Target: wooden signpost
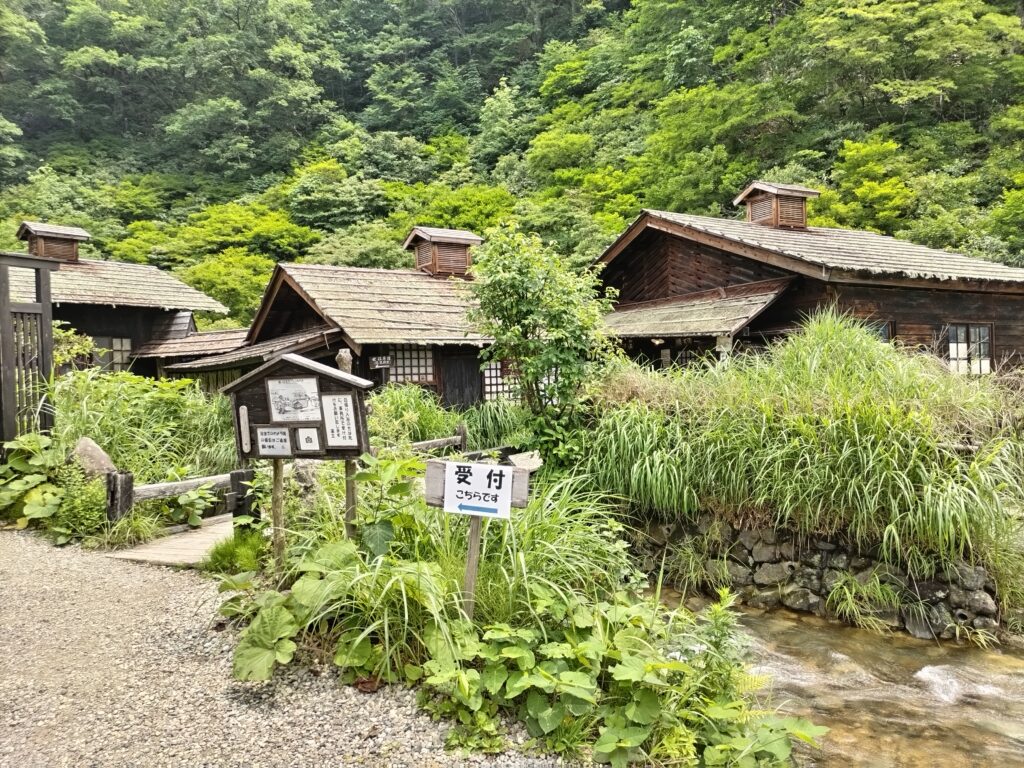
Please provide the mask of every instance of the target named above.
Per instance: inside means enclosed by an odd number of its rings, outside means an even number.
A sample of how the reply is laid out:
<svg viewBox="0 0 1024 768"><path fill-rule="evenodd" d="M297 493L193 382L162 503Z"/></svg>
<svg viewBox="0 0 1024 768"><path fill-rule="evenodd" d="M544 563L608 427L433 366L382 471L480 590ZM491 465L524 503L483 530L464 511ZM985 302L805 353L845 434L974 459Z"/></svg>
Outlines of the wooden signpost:
<svg viewBox="0 0 1024 768"><path fill-rule="evenodd" d="M427 504L443 508L446 512L470 516L467 559L463 588L465 612L468 618L473 619L475 604L475 587L480 555L483 519L510 520L512 507L525 507L528 501L529 472L525 469L504 465L449 461L427 461L425 492Z"/></svg>
<svg viewBox="0 0 1024 768"><path fill-rule="evenodd" d="M231 397L234 416L237 452L244 464L253 459L270 459L273 463L272 506L273 552L278 575L282 574L284 559L283 482L284 459L307 457L346 461L346 530L351 537L357 502L354 479L356 459L369 450L364 393L374 386L372 382L295 354L285 354L241 377L221 390Z"/></svg>

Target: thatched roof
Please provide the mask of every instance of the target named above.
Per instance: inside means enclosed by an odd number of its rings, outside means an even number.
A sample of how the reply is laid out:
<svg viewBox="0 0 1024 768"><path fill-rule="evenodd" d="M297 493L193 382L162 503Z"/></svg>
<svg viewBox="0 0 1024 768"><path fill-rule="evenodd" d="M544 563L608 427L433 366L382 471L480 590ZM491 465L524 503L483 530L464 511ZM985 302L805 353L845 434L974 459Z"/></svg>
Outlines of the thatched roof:
<svg viewBox="0 0 1024 768"><path fill-rule="evenodd" d="M268 361L285 353L300 352L340 339L340 333L335 329L325 326L319 328L302 330L250 345L241 346L221 354L207 356L196 360L168 366L169 372L184 373L235 368Z"/></svg>
<svg viewBox="0 0 1024 768"><path fill-rule="evenodd" d="M198 357L224 353L237 349L243 345L249 328L235 329L201 332L176 338L167 338L149 342L135 350L132 356L138 358L157 358Z"/></svg>
<svg viewBox="0 0 1024 768"><path fill-rule="evenodd" d="M51 297L54 304L121 306L156 308L167 310L184 309L227 314L227 309L214 299L187 285L171 273L154 266L121 262L80 259L76 261L62 261L59 270L52 273ZM29 269L12 268L11 273L11 294L14 301L34 301L34 273Z"/></svg>
<svg viewBox="0 0 1024 768"><path fill-rule="evenodd" d="M416 270L393 270L302 264L282 264L279 268L293 281L321 315L344 332L346 338L358 344L466 344L485 345L489 340L473 330L467 316L471 301L464 280L437 278Z"/></svg>
<svg viewBox="0 0 1024 768"><path fill-rule="evenodd" d="M789 277L704 291L665 299L622 305L605 317L606 323L613 335L623 338L635 337L646 338L711 337L735 335L777 299L792 281Z"/></svg>
<svg viewBox="0 0 1024 768"><path fill-rule="evenodd" d="M908 281L926 281L935 287L1019 291L1024 287L1024 270L957 253L932 248L867 231L814 227L803 229L782 229L739 220L690 215L647 209L621 237L606 250L598 261L611 262L645 229L659 229L680 237L688 237L818 279L848 282L890 282L903 285Z"/></svg>

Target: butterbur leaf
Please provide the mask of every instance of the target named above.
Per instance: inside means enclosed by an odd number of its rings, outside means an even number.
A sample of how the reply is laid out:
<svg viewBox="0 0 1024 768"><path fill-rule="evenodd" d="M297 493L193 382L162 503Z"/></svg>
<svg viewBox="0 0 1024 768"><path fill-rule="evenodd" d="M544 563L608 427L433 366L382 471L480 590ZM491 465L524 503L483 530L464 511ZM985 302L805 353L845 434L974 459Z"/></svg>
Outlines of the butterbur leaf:
<svg viewBox="0 0 1024 768"><path fill-rule="evenodd" d="M587 700L565 692L561 697L561 701L568 712L574 716L579 717L588 713L593 707L593 699Z"/></svg>
<svg viewBox="0 0 1024 768"><path fill-rule="evenodd" d="M781 719L777 721L779 725L786 729L789 734L813 746L818 746L817 740L826 735L830 729L826 727L816 725L804 718L791 717Z"/></svg>
<svg viewBox="0 0 1024 768"><path fill-rule="evenodd" d="M404 667L405 679L410 683L415 683L423 677L424 672L422 667L410 664L405 664Z"/></svg>
<svg viewBox="0 0 1024 768"><path fill-rule="evenodd" d="M236 649L233 660L233 674L236 679L258 681L270 679L277 658L275 650L241 643Z"/></svg>
<svg viewBox="0 0 1024 768"><path fill-rule="evenodd" d="M624 655L620 663L609 668L613 678L618 681L633 682L637 682L642 681L646 673L646 664L642 658L635 656Z"/></svg>
<svg viewBox="0 0 1024 768"><path fill-rule="evenodd" d="M565 659L573 658L574 655L572 645L562 642L551 642L540 645L536 650L543 656L550 659L560 658Z"/></svg>
<svg viewBox="0 0 1024 768"><path fill-rule="evenodd" d="M485 690L492 696L496 695L509 676L507 669L501 664L490 663L485 666L481 676L481 681Z"/></svg>
<svg viewBox="0 0 1024 768"><path fill-rule="evenodd" d="M365 524L360 527L360 539L365 548L376 557L380 557L387 552L394 537L394 529L391 522L386 520Z"/></svg>
<svg viewBox="0 0 1024 768"><path fill-rule="evenodd" d="M537 720L545 735L555 730L565 717L566 711L565 707L556 703L542 712L537 716Z"/></svg>
<svg viewBox="0 0 1024 768"><path fill-rule="evenodd" d="M705 708L704 713L708 718L725 721L733 721L742 717L744 713L741 705L731 701L728 705L710 704Z"/></svg>
<svg viewBox="0 0 1024 768"><path fill-rule="evenodd" d="M648 688L640 688L635 690L632 699L626 708L625 713L628 718L634 722L646 725L651 723L659 716L661 709L661 702L656 692Z"/></svg>
<svg viewBox="0 0 1024 768"><path fill-rule="evenodd" d="M527 697L526 702L527 710L532 717L539 718L540 714L549 708L549 701L546 695L537 690L531 690Z"/></svg>
<svg viewBox="0 0 1024 768"><path fill-rule="evenodd" d="M363 667L369 660L372 654L372 643L369 637L350 636L354 633L346 633L338 642L333 662L338 666L344 668L350 667L357 668Z"/></svg>
<svg viewBox="0 0 1024 768"><path fill-rule="evenodd" d="M501 655L507 658L514 659L522 670L528 670L535 666L536 662L533 652L526 648L519 646L509 646L501 650Z"/></svg>

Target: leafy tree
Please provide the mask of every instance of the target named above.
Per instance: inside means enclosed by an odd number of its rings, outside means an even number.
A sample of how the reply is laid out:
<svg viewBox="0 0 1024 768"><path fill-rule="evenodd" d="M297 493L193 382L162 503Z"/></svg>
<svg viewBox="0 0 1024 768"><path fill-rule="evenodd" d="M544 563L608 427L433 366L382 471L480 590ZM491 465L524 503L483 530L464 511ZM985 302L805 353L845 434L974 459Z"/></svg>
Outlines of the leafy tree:
<svg viewBox="0 0 1024 768"><path fill-rule="evenodd" d="M250 322L260 304L275 263L272 259L252 253L243 247L228 248L201 262L184 269L180 273L185 282L219 301L228 308L232 317L244 323Z"/></svg>
<svg viewBox="0 0 1024 768"><path fill-rule="evenodd" d="M233 247L244 248L254 254L278 260L292 260L302 255L311 245L319 240L319 235L307 227L293 223L284 212L256 203L245 204L233 202L209 207L188 217L187 221L175 234L169 257L172 261L183 264L194 263L205 257Z"/></svg>
<svg viewBox="0 0 1024 768"><path fill-rule="evenodd" d="M476 249L472 271L475 279L468 285L477 303L470 316L479 332L495 340L483 353L484 359L504 361L511 366L526 405L543 424L542 434L553 438L541 444L546 448L563 445L564 427L574 416L582 385L593 363L612 353L603 318L611 309L614 296L600 297L598 276L592 271L575 272L535 235L526 235L513 226L487 230L485 243ZM564 461L566 455L553 458Z"/></svg>
<svg viewBox="0 0 1024 768"><path fill-rule="evenodd" d="M336 160L330 159L301 168L287 195L287 202L292 218L299 224L324 229L335 229L382 216L387 213L387 202L384 189L379 181L348 175Z"/></svg>
<svg viewBox="0 0 1024 768"><path fill-rule="evenodd" d="M356 225L328 235L310 248L307 256L303 257L302 262L311 263L387 269L411 268L415 265L412 253L403 249L401 237L381 222L370 222Z"/></svg>

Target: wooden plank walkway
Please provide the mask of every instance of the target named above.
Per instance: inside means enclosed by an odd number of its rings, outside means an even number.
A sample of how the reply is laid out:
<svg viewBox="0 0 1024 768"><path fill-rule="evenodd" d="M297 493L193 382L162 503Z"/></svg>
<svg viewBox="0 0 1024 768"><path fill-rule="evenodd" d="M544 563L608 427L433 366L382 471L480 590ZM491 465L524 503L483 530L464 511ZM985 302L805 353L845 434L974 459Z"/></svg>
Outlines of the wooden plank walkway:
<svg viewBox="0 0 1024 768"><path fill-rule="evenodd" d="M232 535L232 515L226 514L207 519L200 528L195 529L162 537L133 548L109 554L108 557L125 560L159 565L183 567L193 567L203 560L214 544Z"/></svg>

